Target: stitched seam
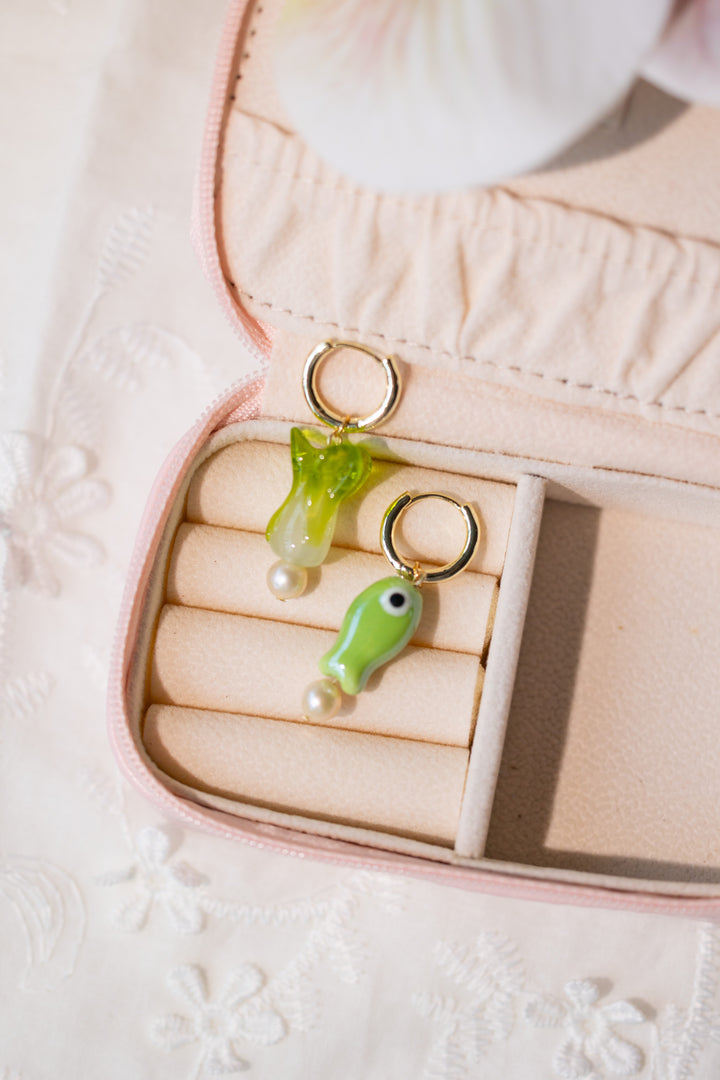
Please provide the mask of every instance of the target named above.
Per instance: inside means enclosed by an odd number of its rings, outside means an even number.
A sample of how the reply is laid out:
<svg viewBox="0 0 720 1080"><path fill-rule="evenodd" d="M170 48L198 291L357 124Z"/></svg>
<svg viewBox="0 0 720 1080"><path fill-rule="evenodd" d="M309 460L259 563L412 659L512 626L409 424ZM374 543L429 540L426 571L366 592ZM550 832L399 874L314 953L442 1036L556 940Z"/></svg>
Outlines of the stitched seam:
<svg viewBox="0 0 720 1080"><path fill-rule="evenodd" d="M497 232L517 240L524 245L546 250L550 248L560 251L593 258L598 264L621 268L626 267L645 273L652 268L652 259L645 263L636 262L631 258L617 259L608 254L601 255L587 247L576 247L566 242L553 240L543 241L502 225L486 225L472 217L465 217L455 214L437 214L434 208L427 209L418 203L384 194L382 200L391 200L397 205L413 211L416 215L427 214L437 217L441 220L479 228L485 233ZM327 180L317 177L305 177L293 172L280 169L261 161L243 161L249 169L265 170L279 177L310 185L322 187L354 199L369 199L377 202L378 197L372 192L359 189L341 187L340 182ZM660 231L647 228L644 233L615 219L596 216L604 227L610 226L625 230L634 237L647 234L656 242L659 237L667 244L677 244L676 239ZM663 276L664 281L676 279L686 286L704 287L714 293L720 289L720 279L712 282L701 276L687 277L677 270L667 270ZM516 205L541 202L556 209L561 205L537 199L523 200L512 194L500 189ZM706 246L720 255L720 251L707 241ZM581 213L571 208L567 208L568 213ZM700 241L689 241L697 244L704 243Z"/></svg>
<svg viewBox="0 0 720 1080"><path fill-rule="evenodd" d="M667 412L679 412L689 416L703 416L713 419L720 419L720 414L707 409L691 409L686 406L675 406L659 401L648 401L631 394L626 394L593 384L578 382L567 377L554 376L543 372L528 370L516 365L504 365L491 359L480 359L471 355L459 355L448 350L434 348L425 344L406 339L395 338L377 331L344 326L338 323L311 315L303 315L291 309L279 307L268 301L263 301L234 285L233 287L238 294L260 306L281 314L287 314L299 320L313 322L332 327L343 333L374 336L396 345L403 345L424 350L432 354L491 367L500 371L506 371L582 390L614 397L620 401L628 401L642 406L665 410Z"/></svg>

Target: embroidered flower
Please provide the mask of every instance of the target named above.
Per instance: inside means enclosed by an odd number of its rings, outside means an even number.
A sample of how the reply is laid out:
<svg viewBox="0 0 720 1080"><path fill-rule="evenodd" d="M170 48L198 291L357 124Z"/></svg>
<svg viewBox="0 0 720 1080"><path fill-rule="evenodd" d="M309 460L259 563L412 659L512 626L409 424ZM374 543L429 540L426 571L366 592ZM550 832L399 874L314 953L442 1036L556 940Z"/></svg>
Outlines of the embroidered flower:
<svg viewBox="0 0 720 1080"><path fill-rule="evenodd" d="M271 1045L284 1037L286 1030L282 1017L257 997L264 981L262 973L253 965L243 965L229 975L216 1002L209 998L205 974L199 966L189 964L173 969L168 978L169 987L193 1009L191 1017L175 1014L156 1019L151 1028L151 1036L156 1046L167 1052L192 1043L198 1043L201 1053L197 1075L204 1073L211 1076L232 1074L249 1068L249 1063L240 1056L236 1043L243 1041L261 1045Z"/></svg>
<svg viewBox="0 0 720 1080"><path fill-rule="evenodd" d="M108 485L101 481L87 478L90 467L88 454L79 446L54 447L42 439L25 432L11 432L0 437L0 532L7 537L11 578L50 595L57 595L61 588L52 564L56 560L72 566L89 566L98 564L105 557L102 545L93 538L71 530L67 525L76 517L103 508L108 504L110 493Z"/></svg>
<svg viewBox="0 0 720 1080"><path fill-rule="evenodd" d="M646 1018L636 1006L624 999L600 1006L596 1004L602 995L600 986L595 980L572 980L564 985L565 1001L551 996L535 995L526 1004L525 1017L535 1027L564 1027L567 1035L554 1054L553 1065L555 1073L563 1080L602 1080L606 1077L623 1077L636 1075L643 1067L644 1057L640 1048L617 1035L613 1029L615 1024L635 1024L644 1022Z"/></svg>
<svg viewBox="0 0 720 1080"><path fill-rule="evenodd" d="M197 933L204 928L205 914L200 904L199 887L207 881L206 877L184 862L169 862L172 844L167 831L153 827L145 827L138 833L135 843L137 862L119 871L106 874L97 879L99 884L112 885L133 881L135 886L127 900L113 911L113 921L123 931L139 931L146 925L152 908L156 904L164 910L173 928L180 933Z"/></svg>

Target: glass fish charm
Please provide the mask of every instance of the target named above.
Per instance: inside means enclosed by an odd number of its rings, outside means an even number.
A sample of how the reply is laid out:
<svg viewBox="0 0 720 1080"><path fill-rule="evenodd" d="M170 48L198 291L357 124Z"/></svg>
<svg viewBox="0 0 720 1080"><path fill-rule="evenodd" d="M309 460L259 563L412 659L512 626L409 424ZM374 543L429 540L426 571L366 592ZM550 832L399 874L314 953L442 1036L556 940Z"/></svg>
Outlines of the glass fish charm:
<svg viewBox="0 0 720 1080"><path fill-rule="evenodd" d="M476 509L443 493L427 492L414 495L406 492L396 498L387 509L383 518L380 535L381 549L398 576L382 578L357 595L345 613L335 643L318 663L323 678L312 683L305 690L302 701L303 719L308 722L322 724L331 720L342 707L342 694L355 695L363 691L369 678L378 668L394 659L411 640L421 619L423 605L420 587L426 584L437 584L449 580L464 570L476 552L480 536L480 525ZM453 561L437 568L424 570L417 561L409 562L399 555L395 546L394 531L401 514L411 505L427 498L434 498L450 504L462 515L466 529L466 537L459 556Z"/></svg>
<svg viewBox="0 0 720 1080"><path fill-rule="evenodd" d="M422 597L420 591L410 582L392 575L375 583L358 595L347 610L334 647L319 661L320 671L327 676L336 678L345 694L355 695L363 690L369 677L377 668L393 659L405 646L413 636L422 614Z"/></svg>
<svg viewBox="0 0 720 1080"><path fill-rule="evenodd" d="M332 436L318 447L309 440L317 433L294 427L291 431L290 443L293 478L291 491L267 524L266 537L273 551L280 559L268 572L268 586L279 599L288 599L301 595L307 584L307 568L319 566L325 559L333 538L338 511L343 502L357 493L369 477L372 466L371 456L363 447Z"/></svg>
<svg viewBox="0 0 720 1080"><path fill-rule="evenodd" d="M329 719L340 709L341 691L352 696L360 693L375 670L395 658L406 646L414 634L422 615L422 597L418 588L410 581L398 576L390 576L372 584L355 598L345 614L336 642L319 662L319 670L328 678L312 684L306 690L303 705L305 719L320 721Z"/></svg>

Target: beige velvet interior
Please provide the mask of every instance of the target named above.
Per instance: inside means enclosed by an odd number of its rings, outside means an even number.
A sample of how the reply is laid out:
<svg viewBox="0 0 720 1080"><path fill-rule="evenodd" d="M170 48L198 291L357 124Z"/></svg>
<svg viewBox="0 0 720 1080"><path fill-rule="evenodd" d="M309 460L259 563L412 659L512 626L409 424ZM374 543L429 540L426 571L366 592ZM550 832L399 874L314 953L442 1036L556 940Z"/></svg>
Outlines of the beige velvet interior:
<svg viewBox="0 0 720 1080"><path fill-rule="evenodd" d="M637 513L548 502L544 513L523 645L486 850L487 857L554 867L570 867L663 880L720 881L720 743L718 739L718 695L720 688L716 659L720 645L720 529L655 519Z"/></svg>
<svg viewBox="0 0 720 1080"><path fill-rule="evenodd" d="M384 738L348 730L329 730L297 723L160 705L149 708L145 724L145 742L152 759L167 773L187 784L237 801L238 795L260 807L291 808L295 813L367 827L368 823L431 843L451 844L455 834L467 765L467 753L463 748L401 738Z"/></svg>
<svg viewBox="0 0 720 1080"><path fill-rule="evenodd" d="M318 677L317 661L332 647L340 622L333 632L259 617L248 617L165 604L159 623L155 644L151 684L152 701L161 704L174 704L279 719L301 721L303 689ZM363 693L346 700L339 714L329 724L359 731L468 747L470 741L476 687L479 676L478 657L471 654L408 646L399 659L384 671L374 675ZM445 715L447 685L453 686L453 710Z"/></svg>
<svg viewBox="0 0 720 1080"><path fill-rule="evenodd" d="M163 596L159 596L146 699L151 705L144 726L145 747L155 764L177 781L211 796L356 827L374 828L423 842L453 846L460 814L472 735L484 679L482 661L490 641L504 556L512 521L515 489L511 484L385 460L376 460L364 497L342 507L332 555L313 575L310 588L297 602L281 602L271 594L264 579L274 557L262 534L268 519L289 491L292 476L288 445L253 439L223 440L225 445L199 463L189 485L172 549ZM341 712L323 728L301 721L303 687L318 677L317 662L332 644L349 602L362 588L392 572L379 547L379 525L384 508L405 488L414 492L438 490L476 506L483 539L469 570L441 586L424 588L424 613L415 637L397 660L372 676L364 693L345 699ZM403 519L395 540L404 555L430 565L453 561L465 538L461 519L447 504L423 502Z"/></svg>
<svg viewBox="0 0 720 1080"><path fill-rule="evenodd" d="M388 574L388 564L383 555L337 547L312 578L311 588L291 603L280 604L267 587L266 576L276 558L262 534L186 521L178 530L167 585L167 598L170 603L291 623L328 630L337 629L347 608L358 593ZM489 574L476 573L463 579L452 579L443 590L426 590L423 600L423 617L414 638L415 644L460 652L476 651L480 641L483 655L488 647L497 598L497 579ZM237 566L243 566L242 576L237 573Z"/></svg>

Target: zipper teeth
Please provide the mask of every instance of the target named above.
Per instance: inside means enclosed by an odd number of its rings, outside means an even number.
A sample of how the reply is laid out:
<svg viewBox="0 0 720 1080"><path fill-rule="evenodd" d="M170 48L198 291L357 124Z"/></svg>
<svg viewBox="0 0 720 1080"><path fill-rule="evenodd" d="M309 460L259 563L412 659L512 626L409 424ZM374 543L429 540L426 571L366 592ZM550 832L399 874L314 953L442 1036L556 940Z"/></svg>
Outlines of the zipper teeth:
<svg viewBox="0 0 720 1080"><path fill-rule="evenodd" d="M256 360L265 366L269 357L272 329L264 327L249 315L243 316L231 293L221 265L216 236L215 203L217 169L222 143L221 137L223 123L228 103L228 88L233 72L238 40L245 12L251 0L231 0L217 53L196 182L193 230L203 270L211 285L226 319Z"/></svg>

